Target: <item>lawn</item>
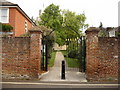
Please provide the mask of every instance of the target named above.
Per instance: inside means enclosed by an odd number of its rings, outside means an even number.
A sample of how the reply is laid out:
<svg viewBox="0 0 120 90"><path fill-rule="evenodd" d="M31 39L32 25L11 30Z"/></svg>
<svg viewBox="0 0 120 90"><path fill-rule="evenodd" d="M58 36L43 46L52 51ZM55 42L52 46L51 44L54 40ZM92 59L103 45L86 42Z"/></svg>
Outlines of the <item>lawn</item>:
<svg viewBox="0 0 120 90"><path fill-rule="evenodd" d="M49 60L49 67L53 67L55 59L56 53L56 51L53 51L51 54L51 58Z"/></svg>
<svg viewBox="0 0 120 90"><path fill-rule="evenodd" d="M67 55L67 51L61 51L65 57L66 63L67 61L68 67L70 67L75 68L80 66L80 60L72 58L68 58Z"/></svg>

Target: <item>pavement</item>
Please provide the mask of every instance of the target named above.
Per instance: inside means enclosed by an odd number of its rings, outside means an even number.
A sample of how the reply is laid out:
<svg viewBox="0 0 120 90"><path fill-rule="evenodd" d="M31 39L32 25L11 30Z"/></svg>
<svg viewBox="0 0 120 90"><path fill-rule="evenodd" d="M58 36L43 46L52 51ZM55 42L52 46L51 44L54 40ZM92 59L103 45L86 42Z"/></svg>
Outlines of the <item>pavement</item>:
<svg viewBox="0 0 120 90"><path fill-rule="evenodd" d="M118 88L116 89L118 90L119 86L118 84L76 84L78 83L74 84L72 84L68 83L70 84L66 83L40 83L26 82L2 82L2 88ZM112 89L108 89L110 90Z"/></svg>
<svg viewBox="0 0 120 90"><path fill-rule="evenodd" d="M65 80L62 80L61 77L61 64L63 59L64 61L64 57L62 53L61 52L57 52L56 55L54 65L48 72L43 74L42 76L41 74L40 81L58 81L65 82L63 81L67 82L71 81L69 82L87 82L86 77L85 79L85 74L81 72L78 71L80 70L73 70L75 69L67 70L66 69L65 76L66 77Z"/></svg>

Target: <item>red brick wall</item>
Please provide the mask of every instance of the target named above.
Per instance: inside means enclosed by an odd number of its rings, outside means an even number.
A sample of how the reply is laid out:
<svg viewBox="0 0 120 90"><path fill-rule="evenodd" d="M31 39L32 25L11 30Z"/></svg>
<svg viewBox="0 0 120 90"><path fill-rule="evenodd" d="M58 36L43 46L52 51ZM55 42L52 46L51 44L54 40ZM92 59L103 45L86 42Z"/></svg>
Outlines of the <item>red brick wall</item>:
<svg viewBox="0 0 120 90"><path fill-rule="evenodd" d="M118 78L120 81L120 38L119 36L118 43L118 67L119 65L118 72Z"/></svg>
<svg viewBox="0 0 120 90"><path fill-rule="evenodd" d="M10 76L15 76L24 75L28 75L29 71L28 73L28 69L30 69L29 63L30 57L29 59L30 55L30 38L2 38L2 63L3 77L6 78Z"/></svg>
<svg viewBox="0 0 120 90"><path fill-rule="evenodd" d="M109 81L113 80L113 81L118 79L118 67L119 69L118 64L118 48L120 48L120 46L118 46L118 41L120 38L114 37L113 39L112 37L106 38L98 37L98 29L92 28L90 31L90 29L86 31L87 36L86 45L86 54L87 58L86 56L87 61L86 65L88 66L86 66L87 72L86 70L87 79L91 81L107 81L105 80Z"/></svg>
<svg viewBox="0 0 120 90"><path fill-rule="evenodd" d="M22 37L9 37L5 38L7 37L2 38L2 69L3 79L14 79L14 78L18 79L25 78L25 79L27 78L31 79L32 78L38 78L40 73L41 73L40 69L41 57L41 33L39 32L29 32L31 33L31 37L30 38Z"/></svg>
<svg viewBox="0 0 120 90"><path fill-rule="evenodd" d="M120 38L114 37L103 38L99 37L98 46L99 44L99 55L98 59L99 59L101 63L100 66L101 68L99 72L99 77L103 79L103 80L107 79L105 80L113 80L118 79L118 67L119 69L118 64L118 39L120 39Z"/></svg>
<svg viewBox="0 0 120 90"><path fill-rule="evenodd" d="M92 31L88 32L87 32L86 47L86 61L87 59L86 64L86 71L87 79L90 80L94 80L92 79L96 80L98 77L98 72L97 74L98 70L97 68L98 68L100 63L97 57L98 51L98 39L97 35L98 37L97 33L99 32L94 31L96 32L90 32Z"/></svg>
<svg viewBox="0 0 120 90"><path fill-rule="evenodd" d="M40 69L41 65L41 37L40 33L42 32L38 31L33 32L35 31L30 31L31 35L31 41L30 48L31 46L30 50L31 52L30 53L30 57L31 59L29 63L32 69L31 68L32 71L30 72L35 72L30 74L34 76L37 78L38 77L38 73L41 73Z"/></svg>

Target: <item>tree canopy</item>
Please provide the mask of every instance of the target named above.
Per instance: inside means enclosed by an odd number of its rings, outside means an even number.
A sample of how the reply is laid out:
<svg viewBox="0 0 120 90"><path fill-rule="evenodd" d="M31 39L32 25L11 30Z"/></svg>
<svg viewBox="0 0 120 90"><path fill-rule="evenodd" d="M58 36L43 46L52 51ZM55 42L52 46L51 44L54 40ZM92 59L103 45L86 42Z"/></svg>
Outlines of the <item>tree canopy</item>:
<svg viewBox="0 0 120 90"><path fill-rule="evenodd" d="M58 30L59 34L58 32L56 36L58 37L56 41L59 45L64 45L66 41L66 39L71 38L69 39L74 39L78 37L82 34L82 32L81 34L82 30L79 30L88 26L88 24L85 24L85 20L86 20L85 14L82 14L76 15L76 13L68 10L63 10L62 13L63 19L62 28Z"/></svg>
<svg viewBox="0 0 120 90"><path fill-rule="evenodd" d="M52 4L51 4L46 8L45 9L41 16L40 15L41 21L39 23L40 25L44 25L48 28L53 29L51 30L55 31L56 37L56 43L58 43L60 45L64 45L66 41L67 38L73 38L73 39L78 37L78 35L81 35L81 31L82 33L81 29L87 27L88 25L89 24L85 24L86 17L84 13L82 14L78 14L78 15L74 12L67 10L60 10L59 6Z"/></svg>
<svg viewBox="0 0 120 90"><path fill-rule="evenodd" d="M40 15L41 20L40 24L43 25L48 26L46 27L53 29L51 30L56 30L60 28L62 24L62 15L61 17L59 6L57 6L53 4L52 4L48 6L44 11L41 16Z"/></svg>

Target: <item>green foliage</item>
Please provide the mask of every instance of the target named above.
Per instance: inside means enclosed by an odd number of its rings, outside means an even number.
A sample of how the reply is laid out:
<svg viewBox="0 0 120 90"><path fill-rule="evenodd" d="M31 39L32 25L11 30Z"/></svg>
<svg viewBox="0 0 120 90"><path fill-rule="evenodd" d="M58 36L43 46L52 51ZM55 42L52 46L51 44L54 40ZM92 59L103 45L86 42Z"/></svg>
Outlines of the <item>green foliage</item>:
<svg viewBox="0 0 120 90"><path fill-rule="evenodd" d="M49 60L49 66L52 67L53 67L55 59L56 53L56 51L53 51L51 54L51 58Z"/></svg>
<svg viewBox="0 0 120 90"><path fill-rule="evenodd" d="M42 43L45 43L45 38L47 38L47 42L49 46L52 47L55 41L57 39L55 38L55 33L51 31L53 31L45 26L43 26L43 25L39 26L41 29L42 31L43 40ZM48 36L46 37L46 36ZM52 32L52 33L51 32ZM51 34L50 33L51 33Z"/></svg>
<svg viewBox="0 0 120 90"><path fill-rule="evenodd" d="M120 35L119 31L117 34L116 32L116 36L120 36Z"/></svg>
<svg viewBox="0 0 120 90"><path fill-rule="evenodd" d="M76 15L75 12L74 12L67 10L68 11L64 10L63 12L64 16L64 27L66 31L67 37L68 38L75 38L79 36L75 33L77 32L79 34L82 32L79 30L83 28L85 24L84 25L86 18L84 14Z"/></svg>
<svg viewBox="0 0 120 90"><path fill-rule="evenodd" d="M80 59L81 55L80 57L81 54L80 53L80 46L77 46L76 42L71 41L73 42L69 44L67 49L68 53L68 56L69 58Z"/></svg>
<svg viewBox="0 0 120 90"><path fill-rule="evenodd" d="M80 62L79 59L72 58L66 57L65 58L65 59L67 63L69 68L70 67L75 68L80 66ZM66 55L67 55L67 51L61 51L65 57Z"/></svg>
<svg viewBox="0 0 120 90"><path fill-rule="evenodd" d="M62 25L62 29L60 30L58 30L56 31L60 33L56 33L58 34L55 36L59 36L57 38L57 43L60 45L64 45L67 38L71 38L74 39L78 37L82 34L82 30L80 30L80 29L88 27L88 24L84 24L86 19L85 15L83 14L76 15L75 12L70 11L68 10L64 10L62 13L64 17L63 18L64 21Z"/></svg>
<svg viewBox="0 0 120 90"><path fill-rule="evenodd" d="M57 6L53 4L49 5L44 11L44 13L40 16L41 20L42 21L38 23L41 25L44 25L48 28L52 29L52 30L56 32L53 34L57 34L56 35L57 40L55 41L61 41L58 43L63 44L64 43L62 39L60 38L63 38L59 35L62 34L60 32L62 28L62 24L63 20L62 15L61 16L59 6ZM52 31L51 35L53 33ZM63 33L62 35L64 35Z"/></svg>
<svg viewBox="0 0 120 90"><path fill-rule="evenodd" d="M2 31L5 32L10 32L13 28L11 25L7 24L2 24Z"/></svg>
<svg viewBox="0 0 120 90"><path fill-rule="evenodd" d="M38 23L40 23L40 25L43 25L48 26L46 27L53 29L51 30L56 30L60 28L61 28L62 20L62 15L61 17L59 6L57 6L53 4L49 5L44 11L44 12L40 17L42 21Z"/></svg>
<svg viewBox="0 0 120 90"><path fill-rule="evenodd" d="M108 37L108 35L106 31L105 30L101 30L98 34L99 37Z"/></svg>
<svg viewBox="0 0 120 90"><path fill-rule="evenodd" d="M71 58L77 58L78 56L79 55L80 55L78 51L79 50L74 50L76 49L72 50L68 53L68 57Z"/></svg>
<svg viewBox="0 0 120 90"><path fill-rule="evenodd" d="M80 36L82 31L79 29L87 28L88 26L88 24L85 24L86 17L85 14L82 14L76 15L76 13L68 10L65 10L61 11L59 7L59 6L52 4L50 4L44 11L40 17L41 19L41 21L39 21L39 25L43 25L47 27L48 28L53 29L51 30L55 31L56 37L56 43L57 43L62 46L63 45L65 44L67 38L74 38L78 37L79 34Z"/></svg>
<svg viewBox="0 0 120 90"><path fill-rule="evenodd" d="M53 31L45 26L43 26L43 25L39 26L41 29L42 30L42 36L43 38L42 38L42 44L45 44L45 42L47 42L47 45L48 45L48 54L50 56L50 54L52 52L52 48L56 40L56 37L54 32L52 32ZM52 32L52 33L51 32ZM50 34L51 33L51 34ZM47 41L46 41L47 40Z"/></svg>

